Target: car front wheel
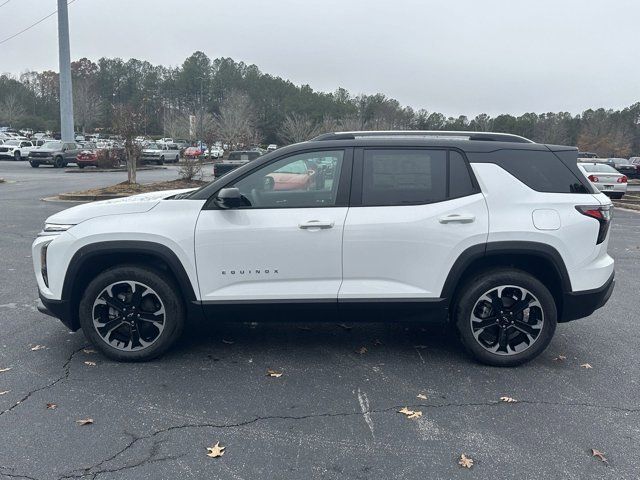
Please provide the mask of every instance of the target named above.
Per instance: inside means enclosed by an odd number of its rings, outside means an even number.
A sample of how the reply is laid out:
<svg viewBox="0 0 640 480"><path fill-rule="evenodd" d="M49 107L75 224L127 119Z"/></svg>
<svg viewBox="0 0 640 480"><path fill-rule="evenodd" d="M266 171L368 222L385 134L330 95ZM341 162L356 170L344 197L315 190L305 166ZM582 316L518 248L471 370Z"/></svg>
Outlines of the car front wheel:
<svg viewBox="0 0 640 480"><path fill-rule="evenodd" d="M54 168L63 168L64 166L64 161L62 157L56 157L54 160L53 164Z"/></svg>
<svg viewBox="0 0 640 480"><path fill-rule="evenodd" d="M38 162L30 161L30 164L32 168L37 168L41 165Z"/></svg>
<svg viewBox="0 0 640 480"><path fill-rule="evenodd" d="M79 315L80 323L85 335L93 345L109 358L120 361L146 361L159 356L171 347L180 336L184 326L185 316L184 306L180 297L176 294L179 290L170 277L162 272L141 266L128 265L111 268L101 273L90 283L85 291L79 306Z"/></svg>
<svg viewBox="0 0 640 480"><path fill-rule="evenodd" d="M20 161L21 159L21 153L19 151L15 151L14 154L14 158L16 161Z"/></svg>
<svg viewBox="0 0 640 480"><path fill-rule="evenodd" d="M512 269L496 269L478 276L463 286L454 309L455 322L462 342L468 351L479 361L489 365L507 367L519 365L536 357L547 347L555 331L557 320L557 310L553 296L539 280L524 271Z"/></svg>

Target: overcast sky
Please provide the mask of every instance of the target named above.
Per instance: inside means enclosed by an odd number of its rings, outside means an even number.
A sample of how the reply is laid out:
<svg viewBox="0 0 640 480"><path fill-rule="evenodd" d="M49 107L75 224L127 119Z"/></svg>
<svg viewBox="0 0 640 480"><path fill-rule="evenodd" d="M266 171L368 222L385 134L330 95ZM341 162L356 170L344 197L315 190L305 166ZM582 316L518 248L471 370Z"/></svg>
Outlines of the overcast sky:
<svg viewBox="0 0 640 480"><path fill-rule="evenodd" d="M214 58L223 56L258 65L261 70L319 90L332 91L341 86L356 94L381 92L415 108L460 115L561 111L576 113L590 107L622 108L640 100L640 0L183 0L77 0L69 6L72 59L87 57L95 61L102 56L145 59L155 64L177 65L197 49ZM57 37L55 16L14 39L0 46L0 72L20 73L26 70L57 69ZM12 0L0 9L1 30L0 41L57 9L55 0Z"/></svg>

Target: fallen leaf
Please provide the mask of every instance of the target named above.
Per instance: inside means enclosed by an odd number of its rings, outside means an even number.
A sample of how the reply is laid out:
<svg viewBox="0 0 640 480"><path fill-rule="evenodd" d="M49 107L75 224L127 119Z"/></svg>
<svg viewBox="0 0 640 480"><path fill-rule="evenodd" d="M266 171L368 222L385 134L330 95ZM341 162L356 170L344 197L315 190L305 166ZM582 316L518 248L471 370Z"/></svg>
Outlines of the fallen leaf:
<svg viewBox="0 0 640 480"><path fill-rule="evenodd" d="M585 364L581 364L580 367L582 367L586 369L592 369L593 367L588 363L583 363Z"/></svg>
<svg viewBox="0 0 640 480"><path fill-rule="evenodd" d="M468 457L463 453L458 461L458 464L462 467L467 468L469 469L473 467L474 463L473 459L469 457Z"/></svg>
<svg viewBox="0 0 640 480"><path fill-rule="evenodd" d="M10 390L6 390L8 391L0 391L0 396L4 395L10 392Z"/></svg>
<svg viewBox="0 0 640 480"><path fill-rule="evenodd" d="M361 355L367 353L368 350L367 349L365 346L363 346L361 347L355 351L357 353Z"/></svg>
<svg viewBox="0 0 640 480"><path fill-rule="evenodd" d="M606 463L608 463L606 458L604 455L604 453L599 451L595 449L591 449L592 457L594 457L598 458L601 462Z"/></svg>
<svg viewBox="0 0 640 480"><path fill-rule="evenodd" d="M563 355L559 355L552 360L557 361L561 361L566 360L567 357Z"/></svg>
<svg viewBox="0 0 640 480"><path fill-rule="evenodd" d="M57 404L53 403L47 403L46 406L47 409L53 409L57 408Z"/></svg>
<svg viewBox="0 0 640 480"><path fill-rule="evenodd" d="M90 425L94 423L94 420L91 418L88 418L84 419L76 420L76 422L77 424L82 426L86 425Z"/></svg>
<svg viewBox="0 0 640 480"><path fill-rule="evenodd" d="M417 398L424 400L427 400L427 396L424 394L421 393L417 395Z"/></svg>
<svg viewBox="0 0 640 480"><path fill-rule="evenodd" d="M402 409L397 412L404 414L409 419L416 419L421 417L423 412L419 411L415 411L411 410L406 407L403 407Z"/></svg>
<svg viewBox="0 0 640 480"><path fill-rule="evenodd" d="M0 369L0 373L6 372L12 369L12 367L6 367L8 368L4 368Z"/></svg>
<svg viewBox="0 0 640 480"><path fill-rule="evenodd" d="M348 331L352 329L352 327L347 325L343 323L337 325L342 328L343 328L343 329Z"/></svg>
<svg viewBox="0 0 640 480"><path fill-rule="evenodd" d="M226 452L224 452L226 447L222 446L220 446L219 442L215 442L217 443L211 447L207 447L207 452L208 450L207 456L212 458L221 457Z"/></svg>
<svg viewBox="0 0 640 480"><path fill-rule="evenodd" d="M82 351L86 354L92 354L96 353L96 350L89 348L82 349L84 350Z"/></svg>
<svg viewBox="0 0 640 480"><path fill-rule="evenodd" d="M277 378L281 377L283 374L283 372L279 372L268 368L266 376Z"/></svg>
<svg viewBox="0 0 640 480"><path fill-rule="evenodd" d="M234 344L235 342L231 340L222 339L222 343L230 345Z"/></svg>
<svg viewBox="0 0 640 480"><path fill-rule="evenodd" d="M84 364L90 366L96 366L96 363L92 361L85 361Z"/></svg>
<svg viewBox="0 0 640 480"><path fill-rule="evenodd" d="M500 401L507 403L516 403L517 401L517 400L511 397L507 396L501 396L500 399Z"/></svg>
<svg viewBox="0 0 640 480"><path fill-rule="evenodd" d="M43 345L36 345L31 348L31 351L36 351L47 348Z"/></svg>

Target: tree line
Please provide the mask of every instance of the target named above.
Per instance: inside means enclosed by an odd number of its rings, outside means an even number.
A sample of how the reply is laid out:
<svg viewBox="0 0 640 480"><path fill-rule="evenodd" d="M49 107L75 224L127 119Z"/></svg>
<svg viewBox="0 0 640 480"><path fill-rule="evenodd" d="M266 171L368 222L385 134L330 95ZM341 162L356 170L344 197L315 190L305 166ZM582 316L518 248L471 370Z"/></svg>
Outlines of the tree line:
<svg viewBox="0 0 640 480"><path fill-rule="evenodd" d="M518 134L542 143L577 145L582 150L595 152L602 156L622 156L640 155L640 102L621 110L589 109L575 116L567 112L514 115L504 114L493 117L483 113L471 119L465 116L450 117L423 109L416 110L380 93L373 95L353 95L342 87L331 93L315 91L308 85L296 85L289 81L260 71L257 66L225 58L211 59L201 52L195 52L178 67L166 67L135 59L101 58L96 62L83 58L72 63L76 130L115 132L120 122L118 116L123 106L138 119L135 126L139 134L157 135L205 140L214 139L232 143L289 143L305 140L323 132L339 130L378 130L399 129L493 131ZM57 131L59 127L59 91L58 74L53 71L28 71L16 77L7 74L0 76L0 123L14 127Z"/></svg>

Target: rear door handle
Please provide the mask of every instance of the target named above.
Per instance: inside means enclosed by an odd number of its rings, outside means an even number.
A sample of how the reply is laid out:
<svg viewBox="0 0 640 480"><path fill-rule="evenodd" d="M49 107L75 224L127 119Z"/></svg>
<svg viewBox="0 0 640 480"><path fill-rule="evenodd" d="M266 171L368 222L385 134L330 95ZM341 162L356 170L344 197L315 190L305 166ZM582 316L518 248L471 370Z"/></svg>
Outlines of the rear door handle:
<svg viewBox="0 0 640 480"><path fill-rule="evenodd" d="M299 229L329 229L333 227L335 222L332 221L309 220L311 221L304 222L299 224Z"/></svg>
<svg viewBox="0 0 640 480"><path fill-rule="evenodd" d="M448 215L442 216L438 218L439 222L443 224L450 223L471 223L475 221L475 215L471 214L452 214Z"/></svg>

